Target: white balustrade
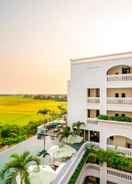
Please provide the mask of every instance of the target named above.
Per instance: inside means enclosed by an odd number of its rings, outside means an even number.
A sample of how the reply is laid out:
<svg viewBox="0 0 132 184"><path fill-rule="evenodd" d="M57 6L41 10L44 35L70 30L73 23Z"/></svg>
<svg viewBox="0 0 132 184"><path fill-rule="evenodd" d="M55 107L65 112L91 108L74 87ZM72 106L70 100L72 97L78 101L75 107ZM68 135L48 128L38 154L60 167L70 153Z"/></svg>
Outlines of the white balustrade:
<svg viewBox="0 0 132 184"><path fill-rule="evenodd" d="M98 124L98 122L99 122L97 118L88 118L87 123Z"/></svg>
<svg viewBox="0 0 132 184"><path fill-rule="evenodd" d="M128 156L131 157L132 157L132 148L127 148L119 146L113 145L107 145L107 148L119 151L119 152L123 153Z"/></svg>
<svg viewBox="0 0 132 184"><path fill-rule="evenodd" d="M88 97L87 102L90 103L100 103L100 98L98 97Z"/></svg>
<svg viewBox="0 0 132 184"><path fill-rule="evenodd" d="M120 74L116 75L107 75L107 81L131 81L132 79L132 74Z"/></svg>
<svg viewBox="0 0 132 184"><path fill-rule="evenodd" d="M107 97L107 104L128 104L129 105L130 104L131 106L132 102L132 97L128 97L122 98L118 97L120 98L111 97Z"/></svg>
<svg viewBox="0 0 132 184"><path fill-rule="evenodd" d="M64 168L60 169L62 170L57 174L52 182L52 184L68 184L68 183L74 172L81 160L85 152L85 149L86 145L90 144L94 145L93 144L99 147L99 143L91 142L87 142L85 143L84 143L76 154L68 161L67 165L64 165ZM132 174L130 173L125 172L118 170L110 168L107 168L107 175L115 176L121 179L122 179L127 182L128 181L132 181ZM96 172L100 170L100 166L96 164L94 164L88 163L86 167L86 168L88 171L91 167L93 173L94 169L95 171ZM125 151L123 152L129 154L129 157L132 153L132 149L129 150L129 149L120 147L120 151ZM108 145L108 148L110 148L114 149L116 147L112 145ZM86 170L86 172L87 174L88 172ZM128 153L128 149L129 151Z"/></svg>
<svg viewBox="0 0 132 184"><path fill-rule="evenodd" d="M127 183L128 182L132 182L132 173L126 172L119 170L107 167L106 166L107 172L107 178L111 178L109 179L114 182L116 179L118 183L118 180L123 181ZM89 173L91 177L91 173L96 173L96 175L94 176L98 177L99 173L98 175L97 171L99 172L101 168L102 167L96 164L94 164L88 163L86 167L87 171L86 170L86 175L84 176L89 176Z"/></svg>
<svg viewBox="0 0 132 184"><path fill-rule="evenodd" d="M115 176L118 177L122 180L127 181L131 181L132 183L132 173L130 173L126 172L111 168L107 168L107 174L113 176L111 177Z"/></svg>

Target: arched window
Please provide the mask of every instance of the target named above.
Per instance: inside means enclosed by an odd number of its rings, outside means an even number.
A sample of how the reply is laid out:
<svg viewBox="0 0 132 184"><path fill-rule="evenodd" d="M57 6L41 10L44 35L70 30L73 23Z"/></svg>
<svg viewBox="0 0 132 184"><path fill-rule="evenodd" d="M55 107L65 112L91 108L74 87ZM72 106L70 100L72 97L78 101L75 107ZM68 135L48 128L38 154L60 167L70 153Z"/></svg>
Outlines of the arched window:
<svg viewBox="0 0 132 184"><path fill-rule="evenodd" d="M132 73L132 67L127 65L118 65L114 66L109 69L108 68L107 75L117 75L120 74L118 75L123 74L127 74Z"/></svg>
<svg viewBox="0 0 132 184"><path fill-rule="evenodd" d="M115 93L115 97L118 98L119 97L119 93Z"/></svg>
<svg viewBox="0 0 132 184"><path fill-rule="evenodd" d="M122 98L125 98L127 96L125 95L127 94L123 93L121 94Z"/></svg>

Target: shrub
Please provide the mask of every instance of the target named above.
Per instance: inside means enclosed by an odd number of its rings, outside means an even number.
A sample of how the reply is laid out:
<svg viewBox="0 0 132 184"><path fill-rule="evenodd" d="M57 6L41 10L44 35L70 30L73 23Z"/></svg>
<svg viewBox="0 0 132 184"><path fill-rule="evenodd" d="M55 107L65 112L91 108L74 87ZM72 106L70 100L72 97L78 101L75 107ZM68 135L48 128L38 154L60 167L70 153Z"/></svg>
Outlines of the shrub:
<svg viewBox="0 0 132 184"><path fill-rule="evenodd" d="M107 166L116 169L121 170L132 173L132 158L124 156L124 155L115 151L108 149L110 150L104 150L100 148L96 148L95 146L87 146L84 155L69 181L68 184L76 184L77 179L79 176L82 169L85 164L86 163L90 162L91 163L101 164L105 162L107 162Z"/></svg>
<svg viewBox="0 0 132 184"><path fill-rule="evenodd" d="M81 171L88 158L88 150L86 150L85 153L80 162L73 174L68 183L69 184L76 184L77 179L80 174Z"/></svg>
<svg viewBox="0 0 132 184"><path fill-rule="evenodd" d="M109 119L108 115L100 115L99 114L98 119L107 120Z"/></svg>
<svg viewBox="0 0 132 184"><path fill-rule="evenodd" d="M128 122L132 122L132 118L127 116L112 116L104 115L100 115L99 114L98 119L105 120L119 121Z"/></svg>
<svg viewBox="0 0 132 184"><path fill-rule="evenodd" d="M111 116L110 119L114 121L121 121L128 122L132 122L132 118L131 118L127 116Z"/></svg>

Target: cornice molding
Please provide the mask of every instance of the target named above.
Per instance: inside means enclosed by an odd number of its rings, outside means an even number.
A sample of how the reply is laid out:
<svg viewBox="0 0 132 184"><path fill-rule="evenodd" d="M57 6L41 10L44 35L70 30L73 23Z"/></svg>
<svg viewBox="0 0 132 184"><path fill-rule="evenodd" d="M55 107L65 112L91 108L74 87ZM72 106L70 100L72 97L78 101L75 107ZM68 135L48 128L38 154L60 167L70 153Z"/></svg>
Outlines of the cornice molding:
<svg viewBox="0 0 132 184"><path fill-rule="evenodd" d="M131 58L132 60L132 50L131 52L117 53L113 54L105 55L98 56L85 58L71 59L71 64L77 64L86 63L90 63L99 61L100 63L100 61L117 60L125 59L129 59Z"/></svg>

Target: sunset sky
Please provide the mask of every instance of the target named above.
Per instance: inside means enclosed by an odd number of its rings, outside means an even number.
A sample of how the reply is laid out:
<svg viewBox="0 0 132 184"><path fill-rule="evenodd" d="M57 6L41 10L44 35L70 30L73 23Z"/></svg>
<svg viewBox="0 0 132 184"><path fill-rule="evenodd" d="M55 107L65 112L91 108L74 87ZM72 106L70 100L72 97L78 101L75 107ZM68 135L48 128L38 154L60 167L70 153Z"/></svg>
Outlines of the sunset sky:
<svg viewBox="0 0 132 184"><path fill-rule="evenodd" d="M70 58L86 57L119 52L132 51L132 0L0 0L0 93L66 93L67 81L69 78L69 63Z"/></svg>

